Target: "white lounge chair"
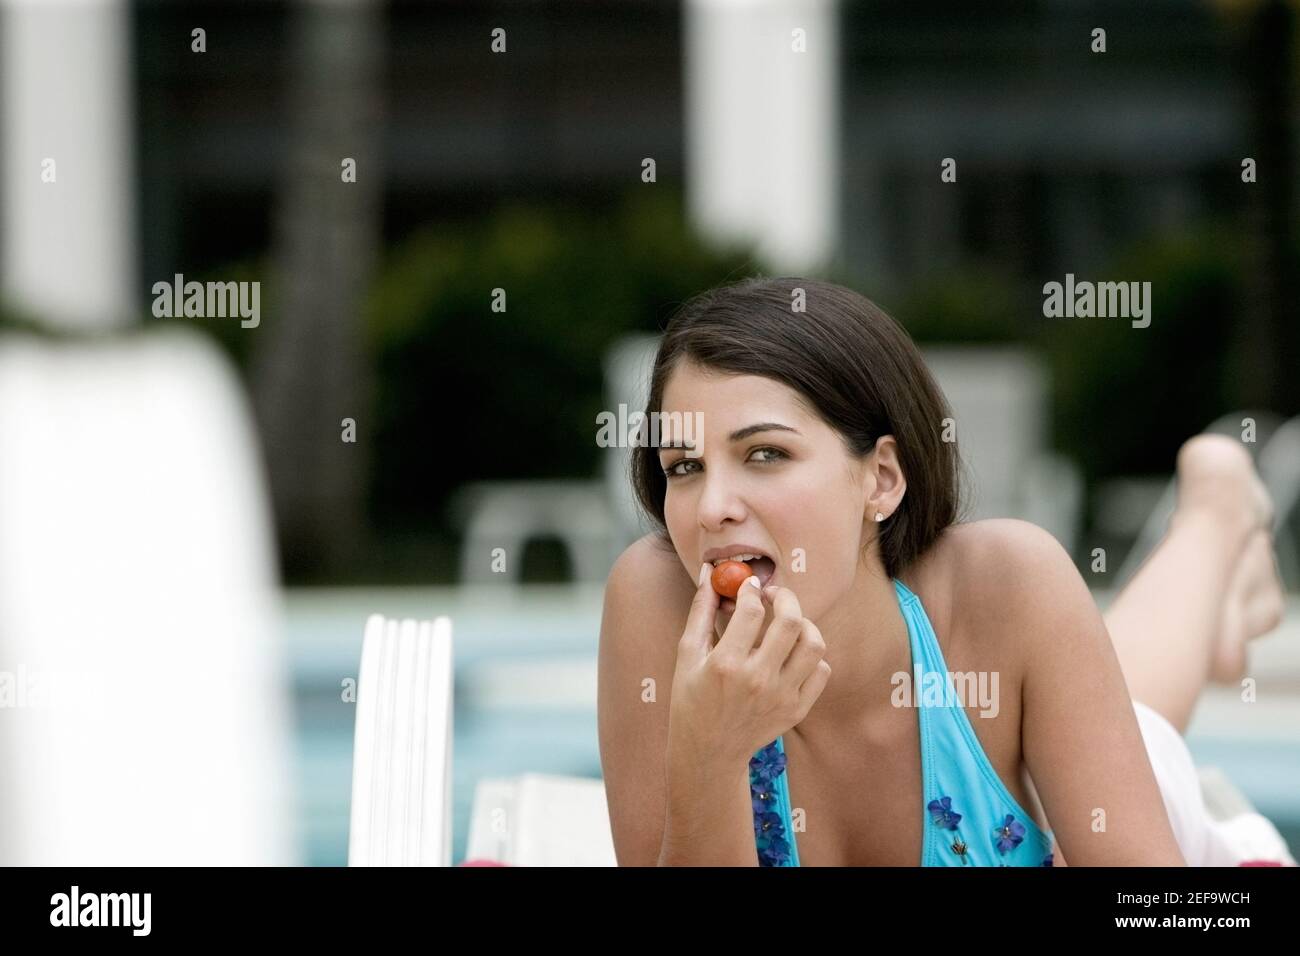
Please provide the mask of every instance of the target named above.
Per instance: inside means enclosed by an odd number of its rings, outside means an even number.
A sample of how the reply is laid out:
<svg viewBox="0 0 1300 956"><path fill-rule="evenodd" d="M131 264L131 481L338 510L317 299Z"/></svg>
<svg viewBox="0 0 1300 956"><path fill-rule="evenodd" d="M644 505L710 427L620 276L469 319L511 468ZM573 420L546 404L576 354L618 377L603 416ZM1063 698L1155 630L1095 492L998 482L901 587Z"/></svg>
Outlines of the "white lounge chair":
<svg viewBox="0 0 1300 956"><path fill-rule="evenodd" d="M1033 522L1050 531L1068 552L1073 553L1078 537L1084 485L1076 467L1066 458L1051 452L1048 444L1047 417L1049 375L1045 363L1031 350L1013 347L927 345L922 348L923 357L952 407L958 449L968 472L967 490L972 504L970 518L1013 517Z"/></svg>
<svg viewBox="0 0 1300 956"><path fill-rule="evenodd" d="M199 335L174 330L122 338L64 342L17 334L0 339L0 668L0 864L79 866L198 865L283 865L299 862L293 846L290 684L279 638L279 604L269 506L260 475L251 418L235 373L217 350Z"/></svg>
<svg viewBox="0 0 1300 956"><path fill-rule="evenodd" d="M599 779L545 774L525 774L511 778L482 779L476 787L466 857L466 861L487 860L515 866L617 866L603 781Z"/></svg>
<svg viewBox="0 0 1300 956"><path fill-rule="evenodd" d="M450 866L451 851L451 785L453 673L452 625L450 619L442 616L433 621L391 620L373 614L366 625L358 684L348 856L348 866Z"/></svg>
<svg viewBox="0 0 1300 956"><path fill-rule="evenodd" d="M564 544L572 564L575 580L586 582L604 581L613 559L610 554L613 523L600 482L554 479L511 482L484 481L468 484L458 490L450 507L454 522L464 530L461 551L461 582L468 584L518 584L521 579L523 551L528 541L548 537L557 538ZM495 572L497 554L504 557L504 570Z"/></svg>

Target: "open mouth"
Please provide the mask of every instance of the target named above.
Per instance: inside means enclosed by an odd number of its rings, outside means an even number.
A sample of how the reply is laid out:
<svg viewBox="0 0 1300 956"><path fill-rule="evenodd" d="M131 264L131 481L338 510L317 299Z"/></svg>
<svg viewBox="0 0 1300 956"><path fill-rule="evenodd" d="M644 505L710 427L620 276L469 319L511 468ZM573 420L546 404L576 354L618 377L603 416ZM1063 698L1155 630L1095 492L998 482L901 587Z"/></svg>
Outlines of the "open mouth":
<svg viewBox="0 0 1300 956"><path fill-rule="evenodd" d="M743 553L724 558L717 559L713 562L715 566L725 561L739 561L747 565L758 580L760 587L766 587L774 577L776 572L776 565L773 559L765 555L754 553ZM734 611L736 605L734 600L723 596L720 601L720 610L727 612Z"/></svg>
<svg viewBox="0 0 1300 956"><path fill-rule="evenodd" d="M771 558L764 556L759 556L744 562L759 579L760 587L765 587L775 574L775 563Z"/></svg>

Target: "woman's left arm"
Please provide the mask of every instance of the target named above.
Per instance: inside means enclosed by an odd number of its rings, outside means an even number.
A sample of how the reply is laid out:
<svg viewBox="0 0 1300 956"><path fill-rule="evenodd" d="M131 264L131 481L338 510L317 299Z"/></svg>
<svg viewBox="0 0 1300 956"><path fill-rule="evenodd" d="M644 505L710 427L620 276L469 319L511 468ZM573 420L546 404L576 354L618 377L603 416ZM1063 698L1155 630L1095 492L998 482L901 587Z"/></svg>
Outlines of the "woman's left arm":
<svg viewBox="0 0 1300 956"><path fill-rule="evenodd" d="M1014 642L1023 663L1021 725L1023 758L1066 863L1071 866L1186 866L1175 839L1149 759L1117 655L1099 609L1069 555L1050 533L1025 521L1001 521L995 535L999 561L986 564L996 566L1004 635Z"/></svg>

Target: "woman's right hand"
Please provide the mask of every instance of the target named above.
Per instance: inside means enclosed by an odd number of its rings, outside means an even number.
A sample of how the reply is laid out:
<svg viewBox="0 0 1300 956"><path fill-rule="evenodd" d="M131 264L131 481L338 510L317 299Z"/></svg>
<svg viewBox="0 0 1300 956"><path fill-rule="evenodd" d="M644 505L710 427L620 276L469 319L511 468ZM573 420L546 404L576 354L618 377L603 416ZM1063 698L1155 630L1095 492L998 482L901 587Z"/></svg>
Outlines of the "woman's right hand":
<svg viewBox="0 0 1300 956"><path fill-rule="evenodd" d="M702 567L699 582L679 645L670 702L669 747L685 747L694 753L746 759L803 720L825 687L832 669L824 659L826 647L818 628L802 614L797 598L789 588L770 586L760 593L757 576L746 579L736 599L736 607L721 638L713 645L719 598L710 583L711 565ZM768 607L772 608L772 621L762 633Z"/></svg>

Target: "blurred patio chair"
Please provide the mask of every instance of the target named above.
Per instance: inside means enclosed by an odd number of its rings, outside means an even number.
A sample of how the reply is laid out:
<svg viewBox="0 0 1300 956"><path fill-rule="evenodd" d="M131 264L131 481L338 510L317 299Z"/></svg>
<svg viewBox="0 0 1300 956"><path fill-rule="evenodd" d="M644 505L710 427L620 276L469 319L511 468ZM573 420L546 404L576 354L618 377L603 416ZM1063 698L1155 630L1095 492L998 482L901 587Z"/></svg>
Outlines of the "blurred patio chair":
<svg viewBox="0 0 1300 956"><path fill-rule="evenodd" d="M523 550L528 541L546 537L558 538L568 554L577 582L603 582L621 551L644 532L628 483L629 447L602 449L602 473L592 479L477 482L457 490L450 507L453 524L463 531L460 560L461 582L477 584L519 583ZM606 398L609 410L617 412L620 403L634 410L644 410L649 367L659 338L652 334L626 337L611 348L604 359ZM493 571L493 551L502 548L506 559L504 572ZM591 422L593 440L598 424Z"/></svg>
<svg viewBox="0 0 1300 956"><path fill-rule="evenodd" d="M488 860L516 866L617 866L603 781L599 779L530 773L511 778L487 778L476 785L467 849L466 860Z"/></svg>
<svg viewBox="0 0 1300 956"><path fill-rule="evenodd" d="M467 584L503 583L516 584L521 580L523 550L529 541L551 536L564 544L577 581L604 581L613 559L608 557L613 526L602 485L597 481L553 480L477 482L458 488L450 506L453 522L462 529L460 580ZM499 548L505 556L504 571L494 572L494 551Z"/></svg>
<svg viewBox="0 0 1300 956"><path fill-rule="evenodd" d="M270 516L249 412L232 367L206 338L180 329L100 340L57 341L21 334L0 339L0 631L0 804L0 864L77 866L284 865L298 862L292 839L289 681L278 634L279 610Z"/></svg>
<svg viewBox="0 0 1300 956"><path fill-rule="evenodd" d="M606 409L616 414L621 404L630 411L646 412L653 362L661 337L653 334L637 334L622 337L607 352L604 361L604 374ZM610 567L627 546L649 531L635 499L630 480L632 448L620 446L602 449L602 470L606 499L610 502L615 526L615 534L608 560Z"/></svg>
<svg viewBox="0 0 1300 956"><path fill-rule="evenodd" d="M357 692L348 856L348 866L449 866L451 856L453 692L453 651L451 619L442 616L432 621L391 620L377 614L368 618L363 643Z"/></svg>
<svg viewBox="0 0 1300 956"><path fill-rule="evenodd" d="M1069 460L1052 452L1047 441L1048 373L1044 363L1031 350L1011 347L923 346L923 357L951 405L958 448L966 469L971 503L969 518L1011 517L1029 521L1051 532L1068 552L1073 554L1078 538L1084 488L1077 468Z"/></svg>

